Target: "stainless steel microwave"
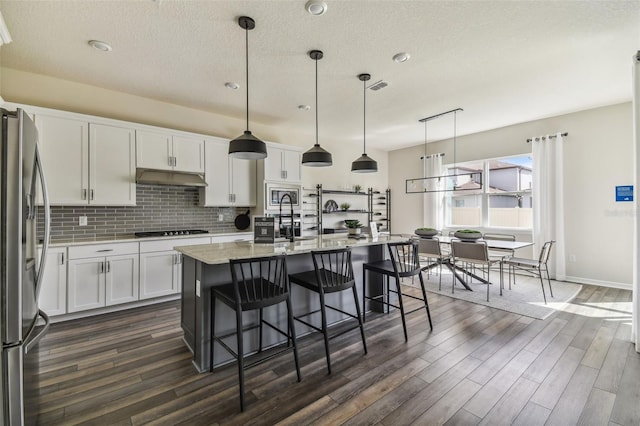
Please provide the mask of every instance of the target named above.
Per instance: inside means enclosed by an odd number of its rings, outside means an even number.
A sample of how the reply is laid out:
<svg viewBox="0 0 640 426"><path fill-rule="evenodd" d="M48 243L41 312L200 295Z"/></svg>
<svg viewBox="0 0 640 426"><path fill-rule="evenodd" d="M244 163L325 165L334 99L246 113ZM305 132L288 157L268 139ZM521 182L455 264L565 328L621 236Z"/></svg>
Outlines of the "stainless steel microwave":
<svg viewBox="0 0 640 426"><path fill-rule="evenodd" d="M301 206L301 185L291 185L272 183L265 183L265 196L266 209L279 209L281 200L283 203L283 208L289 208L291 204L295 210ZM286 194L290 195L288 197L282 198ZM291 201L289 199L290 196Z"/></svg>

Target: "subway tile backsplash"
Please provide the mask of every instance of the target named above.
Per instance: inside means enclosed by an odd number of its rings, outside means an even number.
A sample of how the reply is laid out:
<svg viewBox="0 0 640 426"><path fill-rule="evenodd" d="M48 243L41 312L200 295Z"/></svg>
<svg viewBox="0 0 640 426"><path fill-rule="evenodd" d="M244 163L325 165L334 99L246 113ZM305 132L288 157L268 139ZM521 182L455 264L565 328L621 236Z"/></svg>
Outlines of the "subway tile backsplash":
<svg viewBox="0 0 640 426"><path fill-rule="evenodd" d="M133 237L134 232L176 229L204 229L213 233L236 232L234 222L236 215L246 212L247 207L199 207L199 188L188 187L144 185L137 185L137 206L52 206L51 211L51 243L110 240ZM42 240L44 220L43 214L39 211L38 220L38 237ZM87 216L87 226L79 226L79 216ZM217 221L220 214L224 217L224 221Z"/></svg>

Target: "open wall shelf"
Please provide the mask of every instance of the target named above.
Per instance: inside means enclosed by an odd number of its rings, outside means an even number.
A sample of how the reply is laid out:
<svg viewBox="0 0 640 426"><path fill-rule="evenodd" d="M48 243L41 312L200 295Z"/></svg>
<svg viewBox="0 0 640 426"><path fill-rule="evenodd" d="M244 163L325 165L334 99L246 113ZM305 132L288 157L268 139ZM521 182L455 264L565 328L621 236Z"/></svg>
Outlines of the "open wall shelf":
<svg viewBox="0 0 640 426"><path fill-rule="evenodd" d="M341 215L357 215L353 219L359 219L366 227L371 222L376 222L379 230L390 232L390 190L382 191L377 191L370 188L365 192L361 191L357 192L344 190L324 189L320 183L315 189L303 188L303 214L304 220L303 225L308 234L314 232L318 234L347 232L347 228L325 226L324 215L330 215L336 219L341 219ZM326 195L337 195L344 202L350 202L349 197L366 197L366 207L346 210L339 209L329 211L324 208Z"/></svg>

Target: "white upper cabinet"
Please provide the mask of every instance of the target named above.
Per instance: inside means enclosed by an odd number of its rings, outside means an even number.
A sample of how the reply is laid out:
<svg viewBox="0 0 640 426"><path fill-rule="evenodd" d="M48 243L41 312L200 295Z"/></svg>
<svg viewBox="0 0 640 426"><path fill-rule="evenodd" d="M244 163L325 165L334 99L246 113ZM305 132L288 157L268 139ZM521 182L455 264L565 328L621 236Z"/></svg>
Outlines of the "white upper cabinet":
<svg viewBox="0 0 640 426"><path fill-rule="evenodd" d="M228 141L207 139L205 143L205 176L208 186L201 190L201 203L205 206L256 206L256 160L246 160L229 157L228 152Z"/></svg>
<svg viewBox="0 0 640 426"><path fill-rule="evenodd" d="M302 153L298 150L281 147L277 147L267 144L268 157L264 160L264 176L265 180L276 181L297 182L301 182L301 157Z"/></svg>
<svg viewBox="0 0 640 426"><path fill-rule="evenodd" d="M204 173L204 139L196 137L180 136L162 132L156 132L144 130L136 130L136 163L137 167L162 170L168 170L197 173Z"/></svg>
<svg viewBox="0 0 640 426"><path fill-rule="evenodd" d="M35 122L39 132L39 140L51 203L57 205L135 205L135 149L134 130L127 128L93 123L73 118L35 114Z"/></svg>
<svg viewBox="0 0 640 426"><path fill-rule="evenodd" d="M89 123L90 158L89 171L90 192L89 203L99 205L136 205L135 166L135 142L134 133L132 129Z"/></svg>

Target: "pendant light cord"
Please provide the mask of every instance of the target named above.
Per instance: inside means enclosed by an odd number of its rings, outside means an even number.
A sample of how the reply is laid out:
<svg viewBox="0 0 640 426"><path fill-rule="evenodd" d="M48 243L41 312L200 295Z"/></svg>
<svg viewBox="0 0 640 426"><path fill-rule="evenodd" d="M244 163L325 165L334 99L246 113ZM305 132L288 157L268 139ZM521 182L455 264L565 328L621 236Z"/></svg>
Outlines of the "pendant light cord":
<svg viewBox="0 0 640 426"><path fill-rule="evenodd" d="M248 74L249 70L248 47L248 28L245 28L245 48L246 70L246 126L247 132L249 129L249 81Z"/></svg>
<svg viewBox="0 0 640 426"><path fill-rule="evenodd" d="M363 146L364 150L363 155L366 155L366 80L363 80Z"/></svg>
<svg viewBox="0 0 640 426"><path fill-rule="evenodd" d="M454 111L454 130L453 149L454 153L453 154L454 173L458 173L456 171L456 139L457 119L457 111Z"/></svg>
<svg viewBox="0 0 640 426"><path fill-rule="evenodd" d="M315 62L315 96L315 120L316 140L316 145L319 145L318 138L318 60L316 57Z"/></svg>

